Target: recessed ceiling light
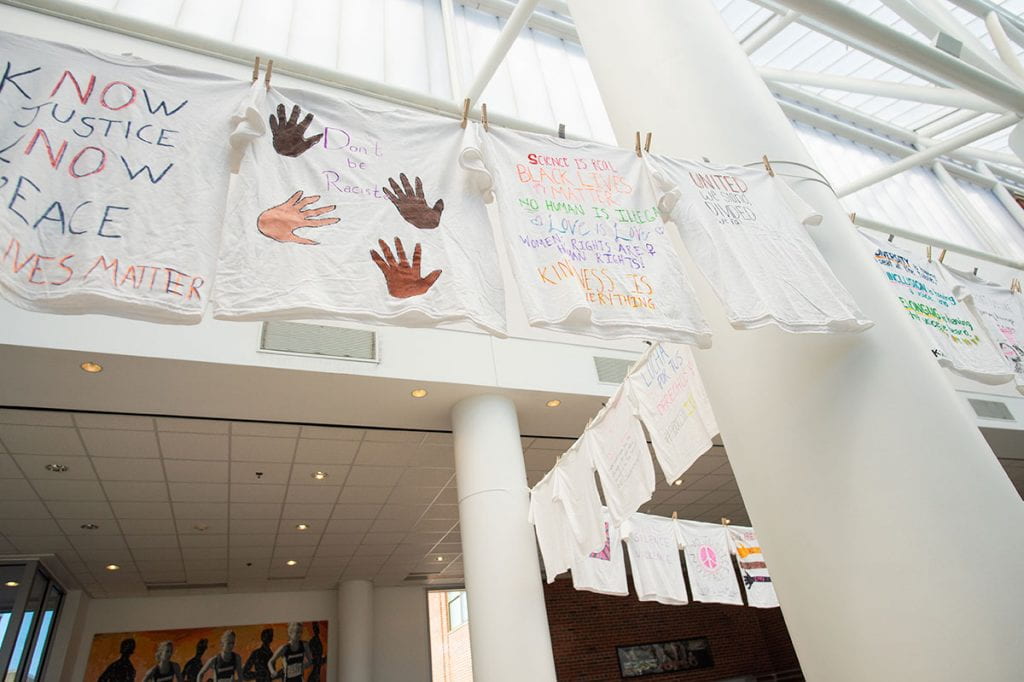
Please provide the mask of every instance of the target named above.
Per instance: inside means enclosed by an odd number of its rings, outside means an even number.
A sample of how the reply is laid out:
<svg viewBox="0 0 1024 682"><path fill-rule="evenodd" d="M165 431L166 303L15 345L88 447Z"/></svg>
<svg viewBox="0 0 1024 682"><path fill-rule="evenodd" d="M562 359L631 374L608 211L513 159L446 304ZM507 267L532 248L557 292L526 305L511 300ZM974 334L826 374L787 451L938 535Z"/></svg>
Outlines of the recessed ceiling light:
<svg viewBox="0 0 1024 682"><path fill-rule="evenodd" d="M85 523L80 526L81 529L88 530L95 530L99 528L98 524L92 523Z"/></svg>
<svg viewBox="0 0 1024 682"><path fill-rule="evenodd" d="M294 566L297 565L298 562L295 560L288 560L287 562L286 560L286 565L290 566Z"/></svg>
<svg viewBox="0 0 1024 682"><path fill-rule="evenodd" d="M5 582L5 587L16 587L20 584L16 581L9 581Z"/></svg>
<svg viewBox="0 0 1024 682"><path fill-rule="evenodd" d="M428 391L422 388L418 388L411 391L411 396L415 398L422 398L428 396Z"/></svg>
<svg viewBox="0 0 1024 682"><path fill-rule="evenodd" d="M678 486L682 485L683 479L681 478L676 480L673 483L673 485Z"/></svg>
<svg viewBox="0 0 1024 682"><path fill-rule="evenodd" d="M56 473L63 473L68 471L69 467L63 464L52 463L45 465L45 469L51 472Z"/></svg>
<svg viewBox="0 0 1024 682"><path fill-rule="evenodd" d="M193 529L199 532L204 532L209 529L209 525L204 523L197 523L193 525Z"/></svg>
<svg viewBox="0 0 1024 682"><path fill-rule="evenodd" d="M323 480L328 478L328 473L321 471L316 471L311 474L311 477L317 480Z"/></svg>
<svg viewBox="0 0 1024 682"><path fill-rule="evenodd" d="M81 363L80 368L84 371L88 373L98 373L102 371L103 367L98 363L90 361L86 361Z"/></svg>
<svg viewBox="0 0 1024 682"><path fill-rule="evenodd" d="M558 399L551 399L546 402L546 407L553 408L558 407L561 405L561 401Z"/></svg>
<svg viewBox="0 0 1024 682"><path fill-rule="evenodd" d="M437 558L436 556L436 561L441 562L445 559L444 558L443 556L438 556Z"/></svg>
<svg viewBox="0 0 1024 682"><path fill-rule="evenodd" d="M120 566L116 564L109 564L105 566L106 570L111 571L115 571L120 570Z"/></svg>
<svg viewBox="0 0 1024 682"><path fill-rule="evenodd" d="M305 531L309 529L309 525L304 523L300 523L295 526L296 530L303 531Z"/></svg>

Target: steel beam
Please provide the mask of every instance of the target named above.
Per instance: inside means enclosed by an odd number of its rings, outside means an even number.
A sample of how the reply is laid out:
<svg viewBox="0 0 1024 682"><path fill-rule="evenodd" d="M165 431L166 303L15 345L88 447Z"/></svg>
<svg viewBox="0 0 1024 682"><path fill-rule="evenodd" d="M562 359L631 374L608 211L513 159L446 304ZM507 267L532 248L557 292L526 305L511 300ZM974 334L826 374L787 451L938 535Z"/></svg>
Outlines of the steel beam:
<svg viewBox="0 0 1024 682"><path fill-rule="evenodd" d="M865 43L887 52L893 57L914 65L1011 111L1024 113L1024 90L1008 81L995 77L956 58L936 48L914 39L836 0L776 0L781 4L804 15L833 26L839 31Z"/></svg>
<svg viewBox="0 0 1024 682"><path fill-rule="evenodd" d="M995 251L999 249L1002 240L990 228L987 221L974 206L966 194L942 164L936 163L931 166L942 190L960 215L961 220L966 223L985 246L990 250Z"/></svg>
<svg viewBox="0 0 1024 682"><path fill-rule="evenodd" d="M749 55L764 45L799 18L800 14L791 10L782 14L775 14L758 27L747 36L740 41L745 53Z"/></svg>
<svg viewBox="0 0 1024 682"><path fill-rule="evenodd" d="M1000 183L989 167L983 162L978 162L976 167L979 172L991 178L994 182L993 191L997 198L1007 211L1014 219L1022 230L1024 230L1024 209L1016 199L1002 183Z"/></svg>
<svg viewBox="0 0 1024 682"><path fill-rule="evenodd" d="M483 63L473 82L463 96L475 104L508 53L516 39L526 25L537 5L539 0L520 0L512 14L508 19Z"/></svg>
<svg viewBox="0 0 1024 682"><path fill-rule="evenodd" d="M942 239L919 233L889 224L884 222L871 219L858 214L853 221L855 225L883 234L895 236L963 255L975 259L994 263L1018 270L1024 270L1024 261L1008 258L984 251L967 247Z"/></svg>

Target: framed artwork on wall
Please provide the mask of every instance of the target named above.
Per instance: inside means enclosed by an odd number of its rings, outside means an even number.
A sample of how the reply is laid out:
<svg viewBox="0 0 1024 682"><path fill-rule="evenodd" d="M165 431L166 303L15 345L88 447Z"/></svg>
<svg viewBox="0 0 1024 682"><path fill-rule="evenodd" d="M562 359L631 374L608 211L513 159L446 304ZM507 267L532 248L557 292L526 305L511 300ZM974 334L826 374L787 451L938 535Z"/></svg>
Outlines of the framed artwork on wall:
<svg viewBox="0 0 1024 682"><path fill-rule="evenodd" d="M328 621L303 622L205 627L181 629L107 633L98 633L93 638L83 682L199 682L205 680L220 682L325 682L328 657Z"/></svg>
<svg viewBox="0 0 1024 682"><path fill-rule="evenodd" d="M621 646L617 647L618 658L621 676L626 679L659 674L713 667L714 664L707 637L700 637L664 642Z"/></svg>

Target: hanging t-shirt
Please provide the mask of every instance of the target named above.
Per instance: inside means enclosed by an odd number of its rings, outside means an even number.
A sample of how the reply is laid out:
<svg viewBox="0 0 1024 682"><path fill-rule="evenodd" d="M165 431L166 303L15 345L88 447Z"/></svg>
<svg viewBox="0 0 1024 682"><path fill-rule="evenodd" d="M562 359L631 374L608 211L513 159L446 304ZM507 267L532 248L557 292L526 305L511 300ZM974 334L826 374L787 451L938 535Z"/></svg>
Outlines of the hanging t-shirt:
<svg viewBox="0 0 1024 682"><path fill-rule="evenodd" d="M478 128L479 148L467 148L462 157L464 165L482 173L486 193L496 195L503 237L530 325L608 339L628 338L655 339L710 346L710 329L697 305L696 298L658 214L655 196L640 159L630 150L494 128L487 133Z"/></svg>
<svg viewBox="0 0 1024 682"><path fill-rule="evenodd" d="M634 414L621 386L581 437L582 447L592 460L600 478L602 490L614 525L619 526L643 504L650 500L656 485L654 469L642 426Z"/></svg>
<svg viewBox="0 0 1024 682"><path fill-rule="evenodd" d="M547 583L552 583L557 576L570 568L572 555L575 550L575 541L571 534L563 506L552 498L555 478L554 469L531 489L529 513L529 521L534 525L540 551L544 564Z"/></svg>
<svg viewBox="0 0 1024 682"><path fill-rule="evenodd" d="M636 413L646 426L651 438L655 455L666 479L670 484L680 477L698 458L712 447L712 437L718 433L718 427L704 386L695 364L692 352L687 346L659 343L649 348L627 375L624 386Z"/></svg>
<svg viewBox="0 0 1024 682"><path fill-rule="evenodd" d="M694 601L742 605L742 599L732 564L726 527L722 525L680 520L675 522L679 543L683 548L692 595Z"/></svg>
<svg viewBox="0 0 1024 682"><path fill-rule="evenodd" d="M1024 296L1012 293L1007 286L986 281L970 273L957 270L938 264L939 271L945 274L957 298L965 303L980 323L989 341L994 344L1013 371L1015 384L1018 391L1024 394Z"/></svg>
<svg viewBox="0 0 1024 682"><path fill-rule="evenodd" d="M575 541L578 552L589 552L602 545L605 541L600 500L595 479L595 469L590 455L580 447L582 441L578 440L568 451L559 458L553 470L552 500L562 505L568 526Z"/></svg>
<svg viewBox="0 0 1024 682"><path fill-rule="evenodd" d="M680 560L678 538L673 519L643 514L633 514L621 527L622 538L628 548L634 586L640 601L654 601L671 605L687 604L688 600Z"/></svg>
<svg viewBox="0 0 1024 682"><path fill-rule="evenodd" d="M593 552L574 552L571 569L574 589L615 596L628 596L624 556L622 548L620 530L610 522L610 518L605 514L603 522L603 544Z"/></svg>
<svg viewBox="0 0 1024 682"><path fill-rule="evenodd" d="M267 91L256 83L249 103L238 115L246 134L236 134L234 141L245 149L238 180L232 191L214 303L215 316L222 319L327 318L412 326L467 321L495 334L505 331L504 295L492 233L483 201L469 183L476 177L460 169L458 159L465 134L456 121L416 111L381 110L315 93L289 89Z"/></svg>
<svg viewBox="0 0 1024 682"><path fill-rule="evenodd" d="M863 331L872 325L830 269L803 225L820 223L822 217L792 191L780 177L767 175L762 169L710 164L650 155L655 182L665 193L658 205L664 217L677 225L686 247L720 299L734 328L750 329L772 324L790 332L834 333Z"/></svg>
<svg viewBox="0 0 1024 682"><path fill-rule="evenodd" d="M982 337L978 322L968 308L957 300L949 286L940 278L936 263L928 261L890 243L879 241L861 232L866 244L873 256L874 261L898 298L901 306L915 323L915 327L923 334L934 356L942 366L970 379L988 384L1001 384L1012 380L1013 372L989 341Z"/></svg>
<svg viewBox="0 0 1024 682"><path fill-rule="evenodd" d="M246 94L249 83L208 73L152 63L135 57L112 55L0 32L0 271L0 295L21 308L50 313L97 313L168 323L198 323L211 289L230 173L228 137L232 130L231 113Z"/></svg>
<svg viewBox="0 0 1024 682"><path fill-rule="evenodd" d="M747 604L752 607L769 608L779 607L779 602L756 535L753 529L748 527L730 525L727 527L732 550L736 556L741 578L747 597Z"/></svg>

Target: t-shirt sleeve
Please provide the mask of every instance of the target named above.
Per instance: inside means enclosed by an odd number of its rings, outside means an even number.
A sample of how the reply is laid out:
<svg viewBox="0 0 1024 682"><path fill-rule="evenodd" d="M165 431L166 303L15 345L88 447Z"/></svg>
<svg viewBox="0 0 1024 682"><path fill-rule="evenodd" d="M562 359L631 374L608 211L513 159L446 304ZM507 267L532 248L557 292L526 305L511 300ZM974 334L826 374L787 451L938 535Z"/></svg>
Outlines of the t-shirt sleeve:
<svg viewBox="0 0 1024 682"><path fill-rule="evenodd" d="M779 176L775 176L773 184L785 204L789 208L800 223L809 226L818 226L822 221L822 215L801 197L783 180Z"/></svg>
<svg viewBox="0 0 1024 682"><path fill-rule="evenodd" d="M681 197L681 193L677 184L670 175L656 159L652 159L652 155L643 156L643 162L658 199L657 206L663 220L670 220L670 215Z"/></svg>
<svg viewBox="0 0 1024 682"><path fill-rule="evenodd" d="M266 86L260 81L256 81L236 108L231 118L232 130L229 137L231 149L231 173L237 173L243 157L252 141L261 137L266 134L268 122L263 119L263 108L267 95Z"/></svg>
<svg viewBox="0 0 1024 682"><path fill-rule="evenodd" d="M459 158L459 164L461 168L467 171L473 185L480 193L486 203L492 203L495 197L494 192L494 179L485 162L486 154L482 138L482 128L477 122L469 121L466 128Z"/></svg>
<svg viewBox="0 0 1024 682"><path fill-rule="evenodd" d="M627 518L620 526L620 533L621 539L628 542L631 536L637 529L635 523L631 520Z"/></svg>

